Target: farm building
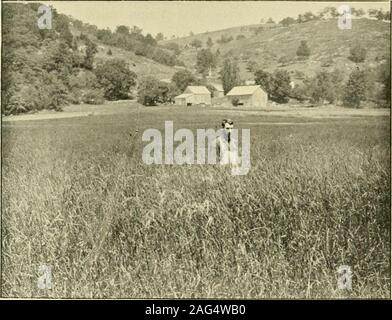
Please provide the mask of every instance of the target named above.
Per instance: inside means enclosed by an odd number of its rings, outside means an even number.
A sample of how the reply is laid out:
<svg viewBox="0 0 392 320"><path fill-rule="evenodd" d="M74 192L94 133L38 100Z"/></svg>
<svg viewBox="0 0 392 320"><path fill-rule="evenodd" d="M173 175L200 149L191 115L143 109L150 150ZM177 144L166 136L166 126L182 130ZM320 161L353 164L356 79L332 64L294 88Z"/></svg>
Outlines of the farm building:
<svg viewBox="0 0 392 320"><path fill-rule="evenodd" d="M164 83L170 84L171 83L171 79L166 78L164 79L159 80Z"/></svg>
<svg viewBox="0 0 392 320"><path fill-rule="evenodd" d="M232 89L226 96L232 104L236 106L253 107L266 107L268 99L267 93L259 86L237 86Z"/></svg>
<svg viewBox="0 0 392 320"><path fill-rule="evenodd" d="M211 84L211 85L214 89L213 93L213 97L216 98L224 97L224 93L223 86L220 84Z"/></svg>
<svg viewBox="0 0 392 320"><path fill-rule="evenodd" d="M185 90L181 95L175 97L175 104L180 105L189 106L197 104L202 104L211 105L211 94L209 90L205 87L203 86L188 86Z"/></svg>

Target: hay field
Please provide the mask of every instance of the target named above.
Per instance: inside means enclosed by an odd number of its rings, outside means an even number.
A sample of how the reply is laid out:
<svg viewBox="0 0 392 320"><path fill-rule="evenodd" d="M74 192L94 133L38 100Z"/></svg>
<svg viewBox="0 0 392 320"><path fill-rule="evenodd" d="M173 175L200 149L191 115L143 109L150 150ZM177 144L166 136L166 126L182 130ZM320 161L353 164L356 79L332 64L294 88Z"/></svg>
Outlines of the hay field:
<svg viewBox="0 0 392 320"><path fill-rule="evenodd" d="M141 134L147 128L163 129L165 120L173 120L176 128L214 128L226 115L224 110L213 110L143 108L137 113L101 115L90 117L28 121L3 122L2 151L2 227L3 295L7 297L29 297L216 298L257 298L388 297L390 293L390 133L389 116L362 116L347 118L312 118L270 115L266 113L230 114L238 128L251 128L251 171L245 176L232 177L226 169L212 166L146 166L141 160L142 149ZM352 291L342 291L337 288L337 268L342 264L351 266L353 274ZM38 267L43 264L52 266L52 290L37 289ZM137 127L139 134L130 137Z"/></svg>

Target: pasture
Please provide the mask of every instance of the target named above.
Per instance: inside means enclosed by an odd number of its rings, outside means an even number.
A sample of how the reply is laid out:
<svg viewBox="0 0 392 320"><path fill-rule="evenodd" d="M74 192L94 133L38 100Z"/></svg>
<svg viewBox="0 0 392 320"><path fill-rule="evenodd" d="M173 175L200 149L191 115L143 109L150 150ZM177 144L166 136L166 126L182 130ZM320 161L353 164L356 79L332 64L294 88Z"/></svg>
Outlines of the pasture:
<svg viewBox="0 0 392 320"><path fill-rule="evenodd" d="M142 108L127 113L47 120L2 122L2 239L3 293L4 297L189 298L305 298L390 297L390 116L352 116L332 118L279 115L266 112L229 112L237 128L251 128L251 170L246 176L231 176L227 169L215 166L147 166L141 162L142 147L141 135L146 128L163 129L165 120L173 120L175 128L215 128L228 113L223 110L203 110L171 108ZM41 290L37 288L38 267L43 264L52 266L52 289ZM338 290L339 265L350 265L353 274L352 291Z"/></svg>

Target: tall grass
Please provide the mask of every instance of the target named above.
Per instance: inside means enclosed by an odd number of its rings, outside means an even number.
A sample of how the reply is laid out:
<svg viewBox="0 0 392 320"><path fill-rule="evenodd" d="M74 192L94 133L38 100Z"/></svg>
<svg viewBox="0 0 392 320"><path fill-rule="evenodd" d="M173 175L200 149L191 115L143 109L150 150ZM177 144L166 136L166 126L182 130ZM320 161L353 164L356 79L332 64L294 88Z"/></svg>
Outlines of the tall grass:
<svg viewBox="0 0 392 320"><path fill-rule="evenodd" d="M126 133L135 126L135 121L119 116L98 117L17 124L3 128L3 294L7 296L28 297L130 297L134 298L183 297L254 298L389 297L390 291L390 197L389 119L362 118L347 120L325 120L317 124L291 125L277 125L251 126L251 169L247 176L233 176L224 168L209 166L147 166L141 163L141 139L130 139ZM204 122L207 128L215 120L206 114L200 114L193 125L191 116L184 114L171 115L175 126L197 128ZM40 264L52 265L53 286L52 290L38 290L37 285L37 271ZM350 266L353 272L352 291L338 290L336 269L342 264ZM154 125L163 129L163 118L169 115L153 116L142 113L139 125L141 130ZM241 117L239 123L249 121L278 121L274 117Z"/></svg>

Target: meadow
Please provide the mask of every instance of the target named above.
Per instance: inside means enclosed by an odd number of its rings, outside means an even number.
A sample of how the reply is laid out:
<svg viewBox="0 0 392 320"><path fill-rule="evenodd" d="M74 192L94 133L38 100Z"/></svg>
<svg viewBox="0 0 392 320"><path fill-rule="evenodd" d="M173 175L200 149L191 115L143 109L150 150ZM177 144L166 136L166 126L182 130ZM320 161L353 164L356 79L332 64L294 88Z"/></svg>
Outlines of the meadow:
<svg viewBox="0 0 392 320"><path fill-rule="evenodd" d="M251 129L251 170L246 176L232 176L226 167L200 165L174 166L147 166L141 162L142 147L141 134L147 128L164 129L164 120L173 120L175 128L215 128L227 114L223 109L215 111L188 109L174 111L169 108L142 108L139 113L103 115L76 118L33 121L3 122L2 135L2 292L4 297L145 298L360 298L390 297L390 117L374 117L318 118L278 116L265 113L230 113L237 127ZM43 264L52 266L52 289L37 289L38 267ZM342 265L351 266L353 279L351 291L339 289L337 268Z"/></svg>

